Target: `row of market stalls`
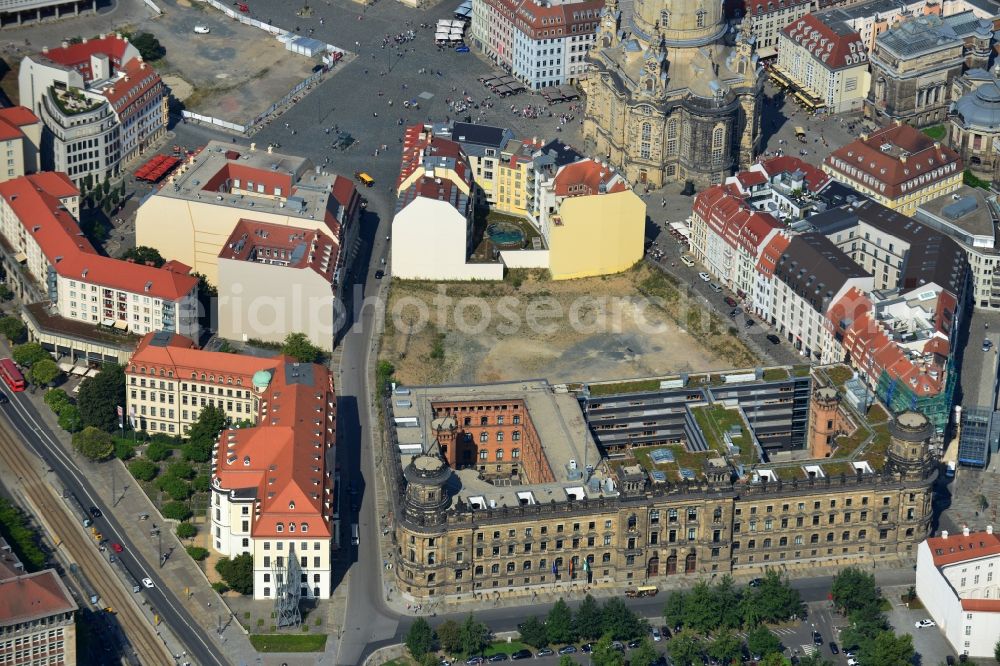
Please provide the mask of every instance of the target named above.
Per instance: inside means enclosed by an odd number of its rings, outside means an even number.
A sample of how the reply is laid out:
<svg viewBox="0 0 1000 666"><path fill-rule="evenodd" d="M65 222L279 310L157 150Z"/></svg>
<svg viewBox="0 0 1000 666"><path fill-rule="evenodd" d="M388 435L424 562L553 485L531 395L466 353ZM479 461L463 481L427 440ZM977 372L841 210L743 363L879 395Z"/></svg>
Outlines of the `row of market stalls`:
<svg viewBox="0 0 1000 666"><path fill-rule="evenodd" d="M560 85L558 86L552 86L544 88L539 91L549 105L570 101L578 100L580 97L580 92L574 86L566 85Z"/></svg>
<svg viewBox="0 0 1000 666"><path fill-rule="evenodd" d="M454 45L464 43L464 35L467 25L466 21L459 19L439 19L437 23L435 34L435 40L438 45Z"/></svg>
<svg viewBox="0 0 1000 666"><path fill-rule="evenodd" d="M68 375L84 377L93 377L100 373L100 368L93 368L86 365L73 364L65 361L62 361L57 364L60 370Z"/></svg>
<svg viewBox="0 0 1000 666"><path fill-rule="evenodd" d="M493 77L480 77L480 80L486 88L500 97L504 97L517 94L526 90L525 86L515 77L508 75Z"/></svg>
<svg viewBox="0 0 1000 666"><path fill-rule="evenodd" d="M456 9L454 13L455 18L466 22L471 21L472 15L472 0L464 0Z"/></svg>
<svg viewBox="0 0 1000 666"><path fill-rule="evenodd" d="M774 62L767 69L768 77L778 88L786 92L804 109L812 113L820 111L826 107L824 100L813 93L805 87L796 82L792 77Z"/></svg>
<svg viewBox="0 0 1000 666"><path fill-rule="evenodd" d="M158 182L175 168L180 163L180 159L176 157L159 154L149 160L144 164L135 172L134 176L136 180L154 183Z"/></svg>

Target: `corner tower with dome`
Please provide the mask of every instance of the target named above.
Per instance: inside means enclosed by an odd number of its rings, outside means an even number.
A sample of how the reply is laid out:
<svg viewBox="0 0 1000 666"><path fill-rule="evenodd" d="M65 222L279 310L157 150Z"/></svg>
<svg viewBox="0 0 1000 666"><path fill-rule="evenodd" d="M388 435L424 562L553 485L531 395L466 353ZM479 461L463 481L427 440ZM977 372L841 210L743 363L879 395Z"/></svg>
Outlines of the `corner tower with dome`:
<svg viewBox="0 0 1000 666"><path fill-rule="evenodd" d="M763 72L753 52L752 36L741 34L726 22L721 0L635 0L631 13L622 12L617 0L608 0L594 47L588 56L592 66L585 85L587 95L584 136L596 143L596 153L604 155L614 167L621 168L632 183L657 187L669 182L691 181L700 188L719 182L735 170L749 165L759 149Z"/></svg>

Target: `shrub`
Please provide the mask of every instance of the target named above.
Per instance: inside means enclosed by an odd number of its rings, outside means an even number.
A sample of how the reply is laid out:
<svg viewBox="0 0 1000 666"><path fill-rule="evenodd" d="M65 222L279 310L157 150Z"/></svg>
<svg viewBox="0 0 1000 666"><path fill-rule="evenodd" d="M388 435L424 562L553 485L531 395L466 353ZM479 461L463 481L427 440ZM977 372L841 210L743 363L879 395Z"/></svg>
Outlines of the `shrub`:
<svg viewBox="0 0 1000 666"><path fill-rule="evenodd" d="M208 492L210 485L210 477L206 474L202 474L195 477L191 482L191 487L194 492Z"/></svg>
<svg viewBox="0 0 1000 666"><path fill-rule="evenodd" d="M188 480L192 479L196 473L194 468L188 463L178 461L170 464L167 470L167 475L177 478L177 479Z"/></svg>
<svg viewBox="0 0 1000 666"><path fill-rule="evenodd" d="M54 412L58 413L60 408L64 405L72 404L70 398L64 390L56 388L56 389L47 390L44 396L44 401Z"/></svg>
<svg viewBox="0 0 1000 666"><path fill-rule="evenodd" d="M194 537L198 533L198 528L190 522L181 522L176 529L176 533L179 538L186 539Z"/></svg>
<svg viewBox="0 0 1000 666"><path fill-rule="evenodd" d="M172 452L171 448L166 444L161 441L153 440L147 447L145 456L150 460L154 462L159 462L169 457Z"/></svg>
<svg viewBox="0 0 1000 666"><path fill-rule="evenodd" d="M168 495L172 500L179 501L187 500L191 494L191 490L189 484L182 480L172 476L166 475L159 478L156 483L157 487Z"/></svg>
<svg viewBox="0 0 1000 666"><path fill-rule="evenodd" d="M196 561L202 561L207 558L208 554L208 550L202 547L193 546L189 546L185 549L189 556Z"/></svg>
<svg viewBox="0 0 1000 666"><path fill-rule="evenodd" d="M164 505L161 512L164 518L182 521L186 521L194 514L188 505L179 501L171 501Z"/></svg>
<svg viewBox="0 0 1000 666"><path fill-rule="evenodd" d="M225 583L221 582L212 582L211 586L213 590L220 594L223 594L229 590Z"/></svg>
<svg viewBox="0 0 1000 666"><path fill-rule="evenodd" d="M129 470L136 480L148 482L156 477L159 471L159 467L154 463L145 459L139 459L132 462L128 466Z"/></svg>
<svg viewBox="0 0 1000 666"><path fill-rule="evenodd" d="M61 406L58 411L58 425L64 430L71 433L77 433L83 428L83 424L78 407L68 403Z"/></svg>
<svg viewBox="0 0 1000 666"><path fill-rule="evenodd" d="M107 459L114 452L114 443L110 434L95 427L89 426L79 432L74 434L72 442L75 450L90 460L99 461Z"/></svg>
<svg viewBox="0 0 1000 666"><path fill-rule="evenodd" d="M115 442L115 456L123 461L132 459L135 454L135 446L127 440L119 438Z"/></svg>

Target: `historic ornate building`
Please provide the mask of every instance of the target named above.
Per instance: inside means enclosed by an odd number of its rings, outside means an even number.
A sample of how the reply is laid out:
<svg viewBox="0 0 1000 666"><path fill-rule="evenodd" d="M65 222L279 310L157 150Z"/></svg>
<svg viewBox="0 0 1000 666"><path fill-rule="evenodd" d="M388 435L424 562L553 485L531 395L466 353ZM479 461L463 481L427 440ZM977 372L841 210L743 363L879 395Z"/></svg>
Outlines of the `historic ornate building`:
<svg viewBox="0 0 1000 666"><path fill-rule="evenodd" d="M870 424L828 385L808 417L817 422L799 447L835 449L855 427L870 428L871 435L853 453L782 464L766 463L751 451L752 405L773 393L781 396L792 380L750 381L736 400L742 407L685 400L681 406L691 418L677 425L667 413L651 424L648 410L635 424L619 410L610 415L581 404L573 394L539 382L463 387L420 387L397 389L385 402L390 447L388 476L395 520L392 558L399 591L410 599L571 589L576 586L653 584L675 575L755 574L769 566L790 567L912 561L918 543L929 535L933 481L936 477L935 428L921 413L908 411L888 420L879 406ZM611 459L599 423L661 434L662 444L643 449L630 446ZM530 437L542 441L529 466L523 465L516 433L532 423ZM699 426L706 418L731 424L721 439ZM476 452L463 463L454 448L457 439ZM763 429L781 428L784 421L772 414ZM727 420L741 409L747 416L741 427ZM808 441L822 437L824 448Z"/></svg>
<svg viewBox="0 0 1000 666"><path fill-rule="evenodd" d="M658 186L671 181L692 181L700 187L720 182L738 166L750 164L758 149L763 76L750 37L732 32L723 15L722 2L702 0L635 0L632 14L624 17L616 0L608 0L590 59L593 66L586 83L587 100L584 135L596 142L596 152L607 157L610 163L623 169L630 182Z"/></svg>

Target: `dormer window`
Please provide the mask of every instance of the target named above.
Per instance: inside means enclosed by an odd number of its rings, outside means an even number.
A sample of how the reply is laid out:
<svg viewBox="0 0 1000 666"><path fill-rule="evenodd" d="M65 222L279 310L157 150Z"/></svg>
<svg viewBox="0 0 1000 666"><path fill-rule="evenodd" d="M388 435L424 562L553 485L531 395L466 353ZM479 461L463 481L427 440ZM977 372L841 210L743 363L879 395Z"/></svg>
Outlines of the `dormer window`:
<svg viewBox="0 0 1000 666"><path fill-rule="evenodd" d="M661 27L665 29L669 27L670 16L670 12L666 10L662 10L660 13L660 19Z"/></svg>
<svg viewBox="0 0 1000 666"><path fill-rule="evenodd" d="M288 525L289 532L295 532L295 527L296 527L295 523L289 523L289 527Z"/></svg>
<svg viewBox="0 0 1000 666"><path fill-rule="evenodd" d="M697 13L696 23L696 27L701 28L705 27L705 20L706 12L704 9L700 9Z"/></svg>
<svg viewBox="0 0 1000 666"><path fill-rule="evenodd" d="M308 523L302 523L301 526L300 531L303 533L308 533L308 527L309 527Z"/></svg>
<svg viewBox="0 0 1000 666"><path fill-rule="evenodd" d="M276 525L276 532L281 533L285 530L284 529L283 523L279 522Z"/></svg>
<svg viewBox="0 0 1000 666"><path fill-rule="evenodd" d="M289 510L295 510L295 503L294 501L290 501L288 506Z"/></svg>

